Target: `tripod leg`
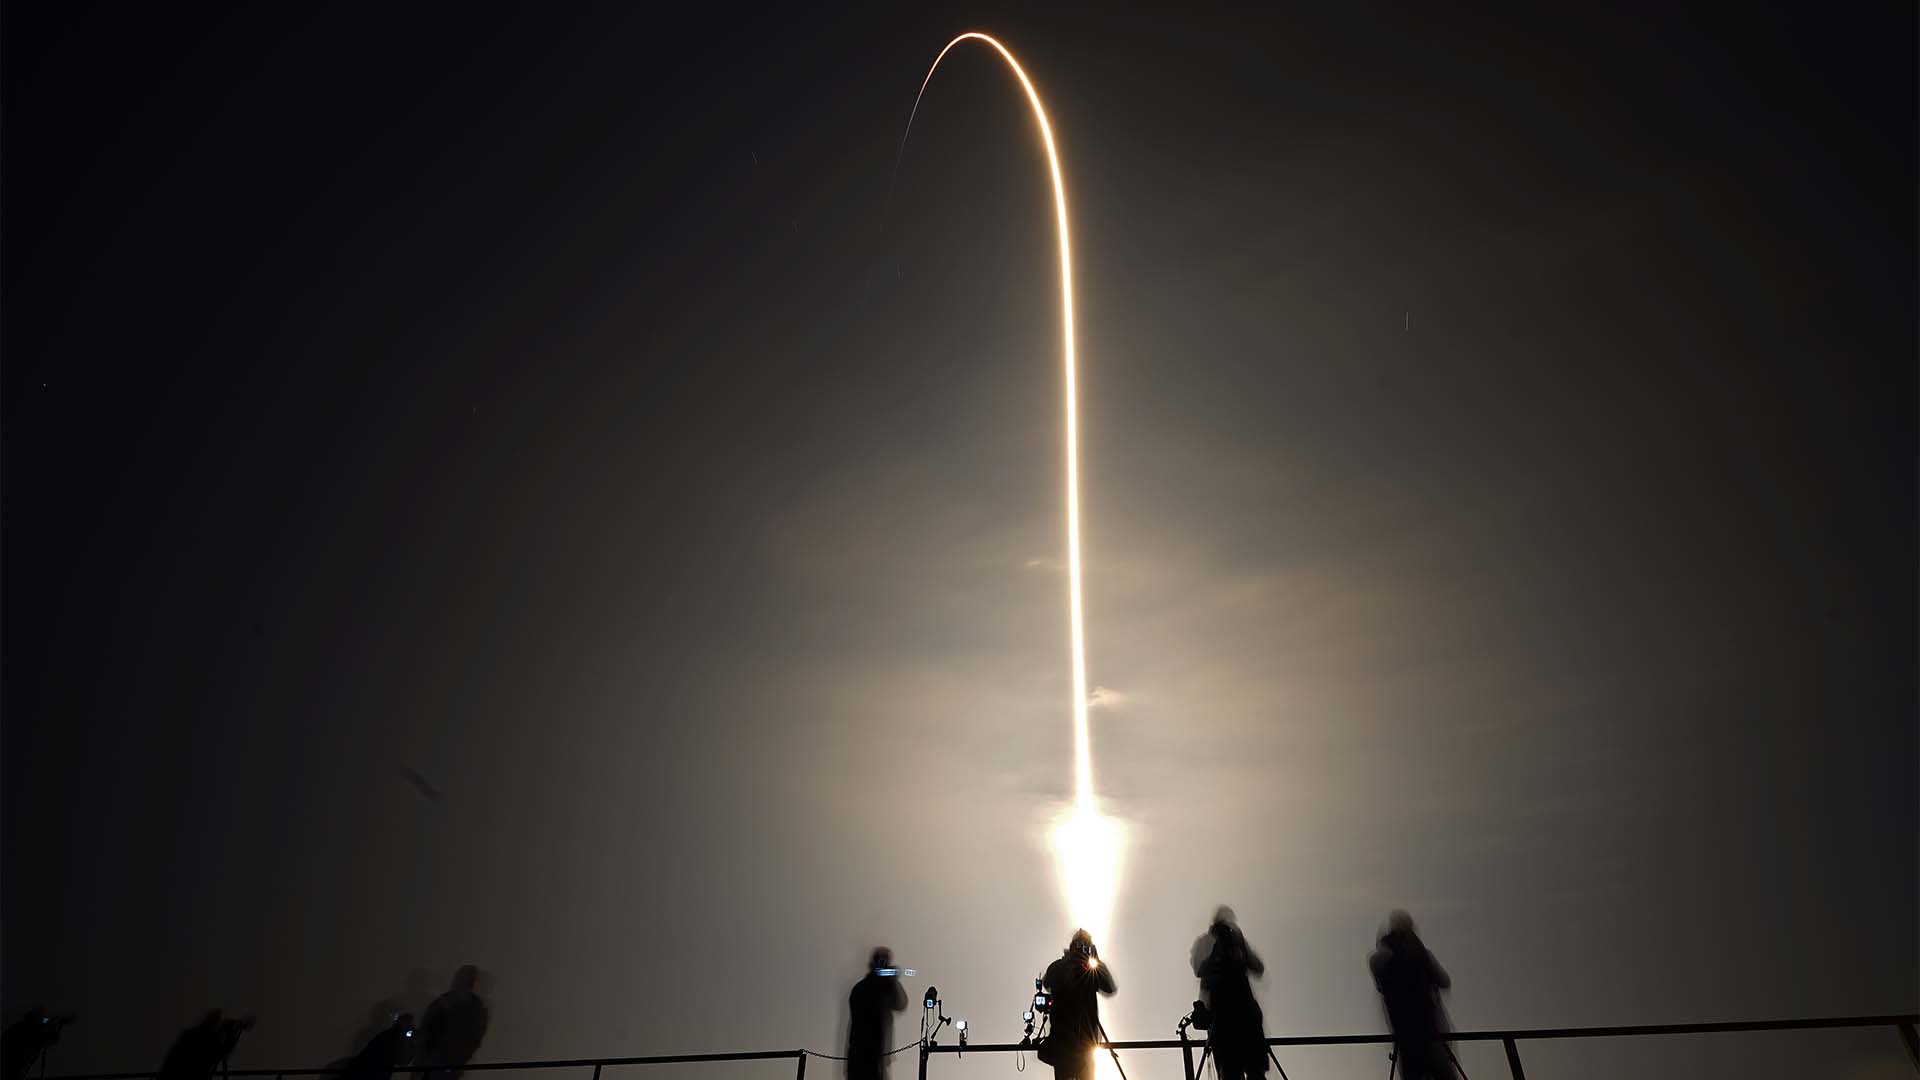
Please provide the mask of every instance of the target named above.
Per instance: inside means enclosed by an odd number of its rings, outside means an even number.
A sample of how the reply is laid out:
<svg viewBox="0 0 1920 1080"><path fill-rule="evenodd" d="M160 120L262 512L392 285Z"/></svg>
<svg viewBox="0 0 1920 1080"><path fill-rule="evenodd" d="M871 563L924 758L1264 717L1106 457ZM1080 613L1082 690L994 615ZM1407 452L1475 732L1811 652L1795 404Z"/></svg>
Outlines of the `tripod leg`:
<svg viewBox="0 0 1920 1080"><path fill-rule="evenodd" d="M1278 1071L1282 1080L1289 1080L1286 1072L1284 1068L1278 1060L1271 1046L1266 1047L1267 1055Z"/></svg>
<svg viewBox="0 0 1920 1080"><path fill-rule="evenodd" d="M1112 1046L1112 1042L1104 1027L1104 1022L1096 1021L1102 1039L1114 1061L1121 1080L1127 1080L1127 1076L1118 1056L1117 1050Z"/></svg>
<svg viewBox="0 0 1920 1080"><path fill-rule="evenodd" d="M1392 1080L1395 1074L1395 1070L1397 1066L1397 1054L1390 1050L1389 1055L1390 1067L1388 1080Z"/></svg>
<svg viewBox="0 0 1920 1080"><path fill-rule="evenodd" d="M1463 1080L1469 1080L1465 1070L1461 1065L1450 1044L1443 1043L1447 1055L1455 1070Z"/></svg>

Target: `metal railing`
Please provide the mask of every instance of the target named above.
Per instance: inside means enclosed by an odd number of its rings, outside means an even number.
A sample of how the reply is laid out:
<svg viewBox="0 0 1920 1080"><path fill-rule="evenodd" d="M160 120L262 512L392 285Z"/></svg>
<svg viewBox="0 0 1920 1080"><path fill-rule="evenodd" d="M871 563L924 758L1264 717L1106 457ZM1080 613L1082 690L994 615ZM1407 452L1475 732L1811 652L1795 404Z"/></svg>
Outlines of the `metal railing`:
<svg viewBox="0 0 1920 1080"><path fill-rule="evenodd" d="M1528 1041L1886 1027L1896 1030L1917 1073L1920 1069L1920 1014L1908 1014L1703 1023L1468 1031L1450 1032L1448 1043L1500 1042L1513 1080L1526 1080L1518 1045ZM791 1059L795 1064L795 1080L805 1080L809 1057L831 1060L831 1056L803 1049L479 1063L463 1066L464 1073L518 1070L591 1069L591 1080L602 1080L602 1071L608 1067ZM1021 1044L946 1044L937 1042L918 1046L919 1078L926 1080L931 1057L943 1054L984 1054L1030 1052L1034 1047ZM1391 1045L1391 1034L1354 1034L1350 1035L1285 1036L1266 1039L1268 1047ZM1207 1044L1184 1038L1169 1040L1121 1041L1098 1044L1098 1050L1182 1050L1186 1080L1196 1080L1193 1050ZM338 1071L324 1068L222 1070L220 1078L292 1078L332 1076ZM153 1071L65 1075L50 1080L152 1080ZM423 1074L436 1069L428 1065L407 1065L394 1068L395 1074Z"/></svg>

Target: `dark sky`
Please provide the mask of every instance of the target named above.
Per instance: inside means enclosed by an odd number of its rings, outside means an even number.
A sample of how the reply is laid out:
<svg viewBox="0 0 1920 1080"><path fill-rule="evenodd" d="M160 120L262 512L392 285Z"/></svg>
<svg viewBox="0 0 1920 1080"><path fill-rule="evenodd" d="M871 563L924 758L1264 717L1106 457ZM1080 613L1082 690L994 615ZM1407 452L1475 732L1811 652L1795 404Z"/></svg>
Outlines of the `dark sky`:
<svg viewBox="0 0 1920 1080"><path fill-rule="evenodd" d="M208 1004L260 1015L235 1065L311 1065L342 1055L375 1000L405 993L416 1008L467 960L493 976L491 1059L832 1045L867 946L886 940L990 1040L1015 1036L1023 991L1068 935L1039 830L1069 785L1057 302L1045 166L1015 84L984 49L955 55L930 90L888 199L896 142L926 62L960 29L999 33L1032 72L1061 138L1080 267L1089 663L1102 798L1132 831L1114 940L1116 1038L1165 1038L1193 992L1185 948L1224 900L1271 965L1261 992L1275 1034L1379 1030L1364 957L1388 908L1408 906L1457 982L1450 1007L1462 1027L1680 1022L1920 1008L1916 405L1916 13L1912 5L1627 15L1595 9L1164 11L1092 16L1021 6L889 15L537 6L76 5L13 2L4 11L4 1001L80 1012L54 1069L143 1068ZM1891 1032L1530 1047L1542 1076L1905 1076ZM1300 1054L1298 1074L1377 1076L1378 1050ZM969 1058L939 1072L999 1077L1012 1062Z"/></svg>

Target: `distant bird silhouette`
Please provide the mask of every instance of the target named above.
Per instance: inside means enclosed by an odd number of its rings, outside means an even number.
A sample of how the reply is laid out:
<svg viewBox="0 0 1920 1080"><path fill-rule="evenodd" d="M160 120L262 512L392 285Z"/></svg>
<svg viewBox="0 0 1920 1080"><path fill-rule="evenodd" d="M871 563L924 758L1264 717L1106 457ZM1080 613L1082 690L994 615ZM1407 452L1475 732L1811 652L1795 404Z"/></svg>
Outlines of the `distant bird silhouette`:
<svg viewBox="0 0 1920 1080"><path fill-rule="evenodd" d="M425 777L417 771L409 767L403 766L403 776L421 795L433 802L439 802L443 794Z"/></svg>

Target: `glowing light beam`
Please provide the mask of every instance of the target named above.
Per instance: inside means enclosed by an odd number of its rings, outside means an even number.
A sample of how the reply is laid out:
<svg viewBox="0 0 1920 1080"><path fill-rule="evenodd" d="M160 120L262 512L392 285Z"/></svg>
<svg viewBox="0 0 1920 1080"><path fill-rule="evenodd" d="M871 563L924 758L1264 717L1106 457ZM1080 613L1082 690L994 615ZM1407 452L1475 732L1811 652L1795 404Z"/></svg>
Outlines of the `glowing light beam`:
<svg viewBox="0 0 1920 1080"><path fill-rule="evenodd" d="M939 53L924 78L900 144L901 156L928 84L946 56L962 42L977 41L991 47L1006 61L1027 96L1047 155L1055 204L1062 303L1062 355L1065 384L1065 468L1075 794L1071 809L1052 825L1051 839L1069 918L1104 943L1114 910L1124 838L1122 823L1100 814L1094 783L1089 729L1082 594L1082 572L1077 451L1077 367L1071 249L1065 185L1052 129L1039 95L1014 55L996 39L984 33L968 32L956 36Z"/></svg>

